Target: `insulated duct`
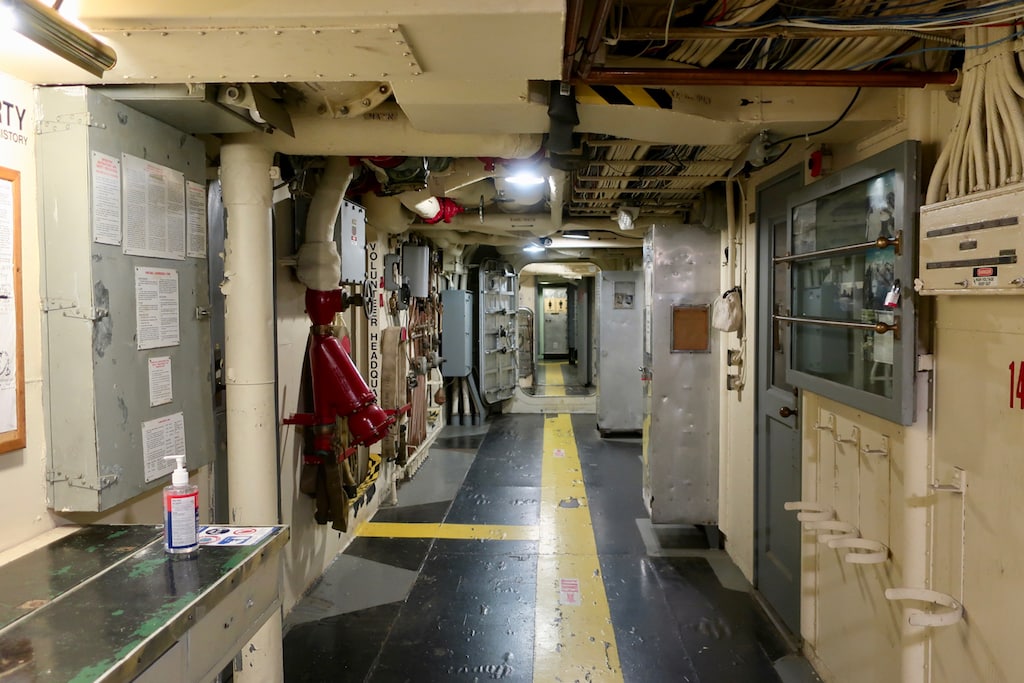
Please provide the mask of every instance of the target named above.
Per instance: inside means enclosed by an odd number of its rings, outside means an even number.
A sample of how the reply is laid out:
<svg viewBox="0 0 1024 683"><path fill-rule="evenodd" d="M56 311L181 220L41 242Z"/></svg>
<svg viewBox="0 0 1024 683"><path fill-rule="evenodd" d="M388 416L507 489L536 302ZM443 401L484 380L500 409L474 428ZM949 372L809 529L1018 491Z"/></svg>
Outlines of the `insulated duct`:
<svg viewBox="0 0 1024 683"><path fill-rule="evenodd" d="M534 155L541 147L541 136L522 134L454 134L425 132L415 129L399 106L385 103L373 111L371 115L348 119L338 119L321 116L293 117L295 137L255 133L239 136L240 140L269 147L275 151L291 155L372 156L378 155L415 156L524 158Z"/></svg>
<svg viewBox="0 0 1024 683"><path fill-rule="evenodd" d="M341 277L341 260L334 237L335 224L347 189L353 175L353 169L346 157L330 157L311 202L307 217L305 240L298 250L296 268L297 277L304 285L313 290L326 291L338 288Z"/></svg>

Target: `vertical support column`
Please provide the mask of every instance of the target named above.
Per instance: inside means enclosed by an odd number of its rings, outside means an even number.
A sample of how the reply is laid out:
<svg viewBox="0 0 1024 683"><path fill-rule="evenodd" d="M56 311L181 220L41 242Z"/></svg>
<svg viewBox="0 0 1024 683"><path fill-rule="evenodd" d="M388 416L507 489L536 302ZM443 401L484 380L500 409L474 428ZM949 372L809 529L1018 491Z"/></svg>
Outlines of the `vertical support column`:
<svg viewBox="0 0 1024 683"><path fill-rule="evenodd" d="M227 237L225 241L225 275L222 291L225 296L225 377L226 387L230 523L234 524L267 525L278 524L277 419L275 412L275 382L274 343L275 307L273 297L271 151L256 145L227 142L221 149L223 197L227 215ZM236 665L235 679L240 682L276 683L283 682L281 613L277 609L242 651L240 667Z"/></svg>

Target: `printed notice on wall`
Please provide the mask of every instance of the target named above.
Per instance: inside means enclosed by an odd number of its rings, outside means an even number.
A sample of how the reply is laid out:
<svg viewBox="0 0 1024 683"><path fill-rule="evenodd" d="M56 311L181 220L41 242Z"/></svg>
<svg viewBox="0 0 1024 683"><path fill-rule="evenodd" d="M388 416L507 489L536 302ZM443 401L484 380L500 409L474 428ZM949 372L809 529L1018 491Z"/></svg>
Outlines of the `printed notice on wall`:
<svg viewBox="0 0 1024 683"><path fill-rule="evenodd" d="M92 151L91 156L92 210L93 242L112 245L122 245L121 214L121 161L115 157Z"/></svg>
<svg viewBox="0 0 1024 683"><path fill-rule="evenodd" d="M125 254L184 260L186 240L185 193L184 175L170 168L134 156L123 154L124 243L123 250Z"/></svg>
<svg viewBox="0 0 1024 683"><path fill-rule="evenodd" d="M171 362L170 357L154 357L148 360L149 391L151 407L169 403L173 400Z"/></svg>
<svg viewBox="0 0 1024 683"><path fill-rule="evenodd" d="M206 191L204 186L191 181L186 181L187 245L187 257L206 258L207 254L207 225L206 202Z"/></svg>
<svg viewBox="0 0 1024 683"><path fill-rule="evenodd" d="M15 276L13 264L14 250L14 204L13 183L0 179L0 433L17 430L19 425L18 421L17 332L17 323L15 301Z"/></svg>
<svg viewBox="0 0 1024 683"><path fill-rule="evenodd" d="M164 459L170 456L186 454L185 447L184 414L179 412L167 416L148 421L142 423L142 438L145 482L149 482L172 472L175 466L175 461Z"/></svg>
<svg viewBox="0 0 1024 683"><path fill-rule="evenodd" d="M135 286L137 329L137 346L138 350L175 346L180 343L179 318L178 272L172 269L164 269L135 267Z"/></svg>

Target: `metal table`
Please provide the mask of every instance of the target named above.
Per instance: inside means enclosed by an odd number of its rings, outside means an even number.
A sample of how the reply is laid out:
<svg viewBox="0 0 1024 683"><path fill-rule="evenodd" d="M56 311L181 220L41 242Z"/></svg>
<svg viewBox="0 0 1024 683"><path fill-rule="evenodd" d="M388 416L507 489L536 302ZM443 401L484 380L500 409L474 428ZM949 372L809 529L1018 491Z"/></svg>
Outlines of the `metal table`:
<svg viewBox="0 0 1024 683"><path fill-rule="evenodd" d="M0 567L0 680L48 682L129 681L208 681L225 667L279 605L280 551L290 537L287 527L273 527L268 536L252 545L202 546L197 554L185 559L164 554L161 527L137 525L95 525L82 528Z"/></svg>

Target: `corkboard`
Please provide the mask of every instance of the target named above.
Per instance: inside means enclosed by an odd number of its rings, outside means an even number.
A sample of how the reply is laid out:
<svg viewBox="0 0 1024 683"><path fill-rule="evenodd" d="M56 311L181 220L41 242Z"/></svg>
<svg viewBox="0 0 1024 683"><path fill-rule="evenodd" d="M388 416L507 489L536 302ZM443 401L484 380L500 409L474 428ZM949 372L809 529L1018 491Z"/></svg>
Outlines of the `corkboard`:
<svg viewBox="0 0 1024 683"><path fill-rule="evenodd" d="M672 353L706 353L710 352L709 306L672 306Z"/></svg>

